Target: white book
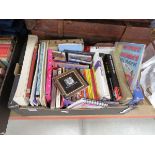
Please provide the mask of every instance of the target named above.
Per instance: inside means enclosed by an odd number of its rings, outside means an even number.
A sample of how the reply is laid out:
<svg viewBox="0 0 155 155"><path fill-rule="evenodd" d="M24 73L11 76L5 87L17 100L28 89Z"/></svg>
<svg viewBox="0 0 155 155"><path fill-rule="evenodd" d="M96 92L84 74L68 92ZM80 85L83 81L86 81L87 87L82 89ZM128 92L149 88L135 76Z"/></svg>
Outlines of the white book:
<svg viewBox="0 0 155 155"><path fill-rule="evenodd" d="M60 108L61 106L61 98L59 89L57 89L56 94L56 108ZM62 72L62 69L60 68L58 68L58 74L59 76Z"/></svg>
<svg viewBox="0 0 155 155"><path fill-rule="evenodd" d="M20 77L18 84L17 89L14 96L13 100L18 104L22 106L26 106L30 103L25 99L26 95L27 84L28 82L29 74L32 58L33 53L34 49L35 46L38 41L38 37L35 35L28 35L28 39L26 49L23 63Z"/></svg>
<svg viewBox="0 0 155 155"><path fill-rule="evenodd" d="M93 62L95 72L96 80L97 78L96 82L98 94L100 99L104 98L104 97L108 99L110 99L110 94L108 85L106 76L105 71L105 70L102 59L103 58L99 57L99 53L95 53L94 57Z"/></svg>
<svg viewBox="0 0 155 155"><path fill-rule="evenodd" d="M98 53L111 54L115 49L115 47L102 47L98 46L100 47L96 46L91 46L90 48L90 52L94 53Z"/></svg>
<svg viewBox="0 0 155 155"><path fill-rule="evenodd" d="M46 77L46 73L47 59L47 55L48 41L43 41L44 45L44 54L42 68L41 80L40 89L40 102L42 106L46 106L46 101L45 94L46 92L45 91Z"/></svg>

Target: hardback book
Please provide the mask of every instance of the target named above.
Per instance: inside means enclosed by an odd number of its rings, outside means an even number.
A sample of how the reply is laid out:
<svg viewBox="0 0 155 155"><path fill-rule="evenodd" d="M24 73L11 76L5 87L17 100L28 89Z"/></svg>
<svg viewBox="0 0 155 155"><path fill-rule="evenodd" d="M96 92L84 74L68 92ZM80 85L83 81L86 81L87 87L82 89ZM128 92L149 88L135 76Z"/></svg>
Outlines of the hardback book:
<svg viewBox="0 0 155 155"><path fill-rule="evenodd" d="M141 64L142 62L145 49L145 44L128 43L124 42L117 42L115 48L116 48L115 52L118 52L120 55L120 59L122 63L124 72L131 91L133 91L136 87L137 82L139 75L141 67Z"/></svg>
<svg viewBox="0 0 155 155"><path fill-rule="evenodd" d="M28 35L28 39L26 49L23 63L21 72L20 77L18 84L13 100L18 104L22 106L26 106L30 103L25 99L26 95L26 92L27 86L29 75L30 69L33 53L35 46L36 45L38 41L38 37L34 35Z"/></svg>
<svg viewBox="0 0 155 155"><path fill-rule="evenodd" d="M100 99L105 98L109 99L111 98L108 85L107 80L106 74L105 73L105 69L102 59L99 55L99 53L95 53L93 60L93 64L96 80L97 90L99 98Z"/></svg>
<svg viewBox="0 0 155 155"><path fill-rule="evenodd" d="M77 93L84 89L88 86L88 84L84 78L82 76L76 69L72 69L53 78L54 82L56 86L60 91L61 95L66 98L69 98L73 96Z"/></svg>

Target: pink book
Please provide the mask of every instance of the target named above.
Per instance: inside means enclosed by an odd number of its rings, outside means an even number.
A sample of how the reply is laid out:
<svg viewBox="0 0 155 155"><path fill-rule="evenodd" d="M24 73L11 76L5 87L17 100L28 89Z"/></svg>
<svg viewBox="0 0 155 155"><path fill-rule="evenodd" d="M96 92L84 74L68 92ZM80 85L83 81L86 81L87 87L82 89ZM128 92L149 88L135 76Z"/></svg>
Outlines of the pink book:
<svg viewBox="0 0 155 155"><path fill-rule="evenodd" d="M52 85L52 73L53 65L52 67L53 62L52 55L53 50L49 49L48 48L47 55L47 62L46 77L46 99L47 103L50 103L51 101L52 96L51 98Z"/></svg>

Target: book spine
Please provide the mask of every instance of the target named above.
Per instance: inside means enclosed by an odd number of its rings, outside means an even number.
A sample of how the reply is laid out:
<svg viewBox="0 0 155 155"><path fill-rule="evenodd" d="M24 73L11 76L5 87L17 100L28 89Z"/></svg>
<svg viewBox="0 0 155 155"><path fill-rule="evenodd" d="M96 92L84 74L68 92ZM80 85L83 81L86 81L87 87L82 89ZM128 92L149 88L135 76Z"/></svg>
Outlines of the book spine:
<svg viewBox="0 0 155 155"><path fill-rule="evenodd" d="M110 92L112 99L113 100L117 100L117 101L121 99L122 98L121 93L121 92L119 84L116 73L114 66L113 59L112 61L112 56L109 54L105 55L105 56L103 60L105 67L106 74L108 82L108 84L110 88Z"/></svg>
<svg viewBox="0 0 155 155"><path fill-rule="evenodd" d="M54 52L50 49L48 49L47 53L48 51L47 59L47 63L46 78L46 99L47 103L50 103L51 101L51 96L52 82L52 52Z"/></svg>
<svg viewBox="0 0 155 155"><path fill-rule="evenodd" d="M60 100L60 96L61 98L59 89L57 89L56 96L56 108L60 108L61 107L60 103L61 105ZM62 73L61 68L58 68L58 75L60 75Z"/></svg>
<svg viewBox="0 0 155 155"><path fill-rule="evenodd" d="M93 67L91 70L90 68L91 77L92 81L92 85L94 94L94 99L97 100L99 99L97 91L96 82L94 71Z"/></svg>
<svg viewBox="0 0 155 155"><path fill-rule="evenodd" d="M51 94L52 98L51 101L50 108L53 109L56 107L56 94L57 90L56 85L55 87L53 80L52 83L52 90ZM53 76L54 78L57 74L57 70L53 69Z"/></svg>
<svg viewBox="0 0 155 155"><path fill-rule="evenodd" d="M30 103L32 106L37 105L37 102L35 97L35 93L37 80L38 67L39 63L40 53L39 55L40 51L40 45L39 43L37 54L37 63L35 68L35 72L33 80L31 92L30 99Z"/></svg>
<svg viewBox="0 0 155 155"><path fill-rule="evenodd" d="M47 63L47 53L49 42L50 41L42 41L42 42L44 45L44 51L45 51L43 60L42 69L41 83L40 86L40 99L41 105L46 107L47 106L46 97L45 98L46 94L46 77Z"/></svg>
<svg viewBox="0 0 155 155"><path fill-rule="evenodd" d="M37 55L37 44L34 49L34 50L31 63L30 71L28 81L26 93L26 97L29 98L30 96L32 85L33 80L34 76L36 63Z"/></svg>
<svg viewBox="0 0 155 155"><path fill-rule="evenodd" d="M37 79L36 92L36 96L40 96L40 89L41 79L42 67L44 55L45 53L44 49L44 45L41 41L40 52L40 58L38 70Z"/></svg>
<svg viewBox="0 0 155 155"><path fill-rule="evenodd" d="M88 86L85 90L85 94L86 98L89 98ZM84 69L83 72L84 78L87 79L86 69Z"/></svg>
<svg viewBox="0 0 155 155"><path fill-rule="evenodd" d="M88 81L89 87L88 85L89 94L90 98L88 99L94 99L94 95L92 86L92 82L91 78L90 69L87 70L87 75L88 79L87 77Z"/></svg>

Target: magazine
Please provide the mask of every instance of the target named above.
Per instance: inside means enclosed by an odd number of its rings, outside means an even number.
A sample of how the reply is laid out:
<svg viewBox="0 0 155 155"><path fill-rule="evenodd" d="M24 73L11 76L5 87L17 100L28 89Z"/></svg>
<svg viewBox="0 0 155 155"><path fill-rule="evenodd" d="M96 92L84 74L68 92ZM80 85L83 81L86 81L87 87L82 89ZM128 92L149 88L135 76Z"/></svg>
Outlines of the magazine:
<svg viewBox="0 0 155 155"><path fill-rule="evenodd" d="M117 42L116 44L116 48L115 52L119 52L120 56L120 59L122 63L124 72L129 86L131 91L133 91L136 87L136 86L140 71L145 48L145 45L143 44L130 43L122 42Z"/></svg>

